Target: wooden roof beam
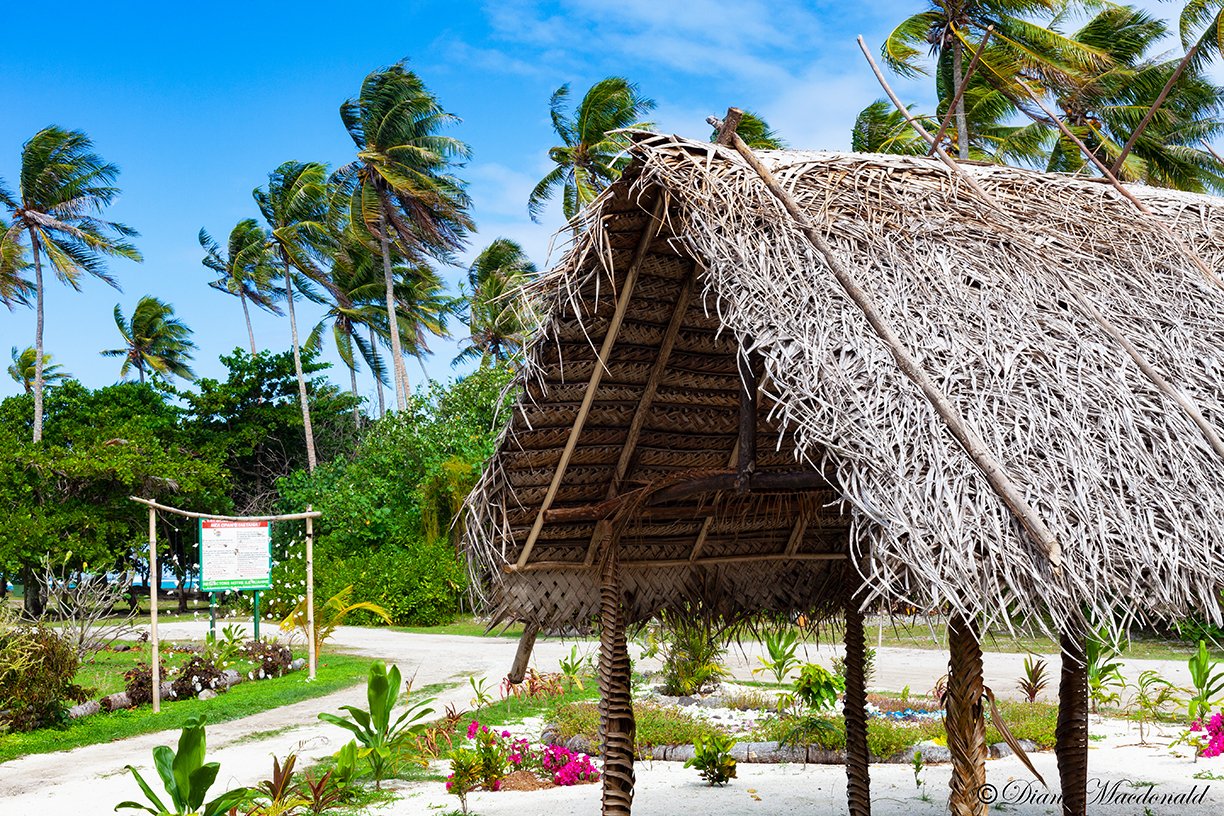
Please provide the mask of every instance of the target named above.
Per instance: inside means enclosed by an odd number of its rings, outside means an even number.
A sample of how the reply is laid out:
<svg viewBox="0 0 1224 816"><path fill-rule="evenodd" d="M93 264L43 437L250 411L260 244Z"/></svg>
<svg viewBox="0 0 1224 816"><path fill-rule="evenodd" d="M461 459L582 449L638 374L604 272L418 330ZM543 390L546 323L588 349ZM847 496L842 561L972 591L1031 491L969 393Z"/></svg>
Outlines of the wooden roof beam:
<svg viewBox="0 0 1224 816"><path fill-rule="evenodd" d="M824 552L818 553L777 554L714 556L696 559L626 560L620 561L620 568L686 567L737 563L768 562L801 562L846 560L848 556L845 552ZM553 570L575 570L594 569L595 565L588 565L583 562L553 561L542 561L528 564L523 567L506 564L502 570L507 573L518 573Z"/></svg>
<svg viewBox="0 0 1224 816"><path fill-rule="evenodd" d="M662 220L666 207L666 194L661 189L651 215L651 221L643 232L633 259L628 270L610 323L599 351L597 363L590 376L579 412L571 429L561 456L528 538L517 561L517 566L521 567L526 564L545 521L545 514L555 498L588 416L635 288L642 267L649 253L650 244L661 230Z"/></svg>

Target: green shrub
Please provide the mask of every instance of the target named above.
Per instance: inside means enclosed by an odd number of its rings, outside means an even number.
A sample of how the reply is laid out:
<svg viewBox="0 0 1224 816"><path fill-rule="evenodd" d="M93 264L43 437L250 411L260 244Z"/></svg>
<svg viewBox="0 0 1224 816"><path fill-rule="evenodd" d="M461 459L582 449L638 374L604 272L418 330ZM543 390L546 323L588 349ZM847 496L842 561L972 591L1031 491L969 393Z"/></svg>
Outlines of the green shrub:
<svg viewBox="0 0 1224 816"><path fill-rule="evenodd" d="M795 696L814 712L830 710L835 706L840 692L844 691L845 685L843 679L831 673L818 664L809 663L802 666L794 684Z"/></svg>
<svg viewBox="0 0 1224 816"><path fill-rule="evenodd" d="M722 733L718 728L673 707L647 703L634 704L636 727L636 745L639 750L649 746L693 744L698 739L705 738ZM592 702L574 702L558 706L547 719L556 724L558 733L562 742L578 735L582 736L597 745L599 717L597 704Z"/></svg>
<svg viewBox="0 0 1224 816"><path fill-rule="evenodd" d="M79 667L79 660L73 648L55 632L40 625L9 629L0 640L0 730L27 731L64 723L70 702L82 702L88 695L88 691L73 682Z"/></svg>
<svg viewBox="0 0 1224 816"><path fill-rule="evenodd" d="M670 695L691 695L711 691L728 672L721 662L725 649L725 637L710 617L695 610L684 609L660 612L658 629L664 663L663 667L664 691Z"/></svg>
<svg viewBox="0 0 1224 816"><path fill-rule="evenodd" d="M732 779L736 777L736 760L730 756L730 750L735 741L728 735L712 735L707 737L697 737L694 743L694 757L685 762L685 767L698 769L701 777L712 786L722 786Z"/></svg>

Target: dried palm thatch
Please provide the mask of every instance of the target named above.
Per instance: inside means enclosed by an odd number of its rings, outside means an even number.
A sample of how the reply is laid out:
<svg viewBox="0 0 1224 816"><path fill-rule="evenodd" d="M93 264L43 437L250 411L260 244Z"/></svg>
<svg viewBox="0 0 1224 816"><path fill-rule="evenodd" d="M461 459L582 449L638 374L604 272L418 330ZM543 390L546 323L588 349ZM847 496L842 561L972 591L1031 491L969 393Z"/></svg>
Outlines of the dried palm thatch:
<svg viewBox="0 0 1224 816"><path fill-rule="evenodd" d="M1090 619L1160 619L1195 611L1217 622L1224 553L1224 462L1218 442L1224 413L1224 290L1214 271L1224 262L1224 201L1133 186L1151 214L1141 213L1105 183L1001 167L966 167L972 183L930 158L781 151L759 156L817 227L893 329L1059 539L1060 569L1021 527L756 173L731 149L657 134L636 134L630 170L584 214L579 237L562 263L528 292L547 319L516 384L521 398L494 460L469 500L468 541L477 578L491 577L494 614L548 625L591 621L599 608L597 556L610 542L611 515L639 496L618 540L629 623L680 601L698 601L727 618L764 610L835 614L849 568L863 576L863 606L881 597L951 610L985 625L1031 619L1057 630ZM729 491L719 477L743 467L740 394L752 361L761 367L754 482ZM803 490L770 488L798 469L813 477ZM685 492L676 487L697 479L723 489Z"/></svg>

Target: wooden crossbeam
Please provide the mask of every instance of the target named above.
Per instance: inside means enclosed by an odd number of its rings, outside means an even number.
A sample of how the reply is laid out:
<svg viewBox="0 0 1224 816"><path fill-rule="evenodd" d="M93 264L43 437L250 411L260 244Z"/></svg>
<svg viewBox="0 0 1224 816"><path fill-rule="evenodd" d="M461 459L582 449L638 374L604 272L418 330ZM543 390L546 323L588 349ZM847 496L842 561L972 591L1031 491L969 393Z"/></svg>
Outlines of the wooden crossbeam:
<svg viewBox="0 0 1224 816"><path fill-rule="evenodd" d="M517 562L519 568L526 564L545 521L545 514L555 498L588 416L629 305L642 266L647 258L650 245L661 229L663 216L666 206L666 195L661 191L652 212L650 222L644 230L627 273L621 292L598 355L597 363L590 376L583 400L557 466L530 533Z"/></svg>
<svg viewBox="0 0 1224 816"><path fill-rule="evenodd" d="M819 553L778 554L715 556L696 559L633 560L620 562L621 568L674 567L686 567L734 563L831 561L846 560L847 554L843 552L825 552ZM508 564L503 567L505 573L521 573L552 570L575 570L594 569L595 565L588 565L582 562L554 561L541 561L530 563L522 567Z"/></svg>
<svg viewBox="0 0 1224 816"><path fill-rule="evenodd" d="M633 416L605 498L612 499L618 494L624 478L636 457L636 446L672 351L688 310L695 284L694 275L690 273L678 293L669 323L661 340L656 358ZM583 563L592 564L602 541L608 536L609 530L606 524L596 524Z"/></svg>

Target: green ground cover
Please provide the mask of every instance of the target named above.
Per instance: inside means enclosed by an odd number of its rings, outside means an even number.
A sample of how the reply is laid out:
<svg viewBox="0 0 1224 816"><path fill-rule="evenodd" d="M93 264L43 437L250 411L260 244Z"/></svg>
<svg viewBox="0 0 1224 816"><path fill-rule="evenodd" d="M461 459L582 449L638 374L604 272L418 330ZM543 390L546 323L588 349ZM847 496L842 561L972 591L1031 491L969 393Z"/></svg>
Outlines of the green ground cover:
<svg viewBox="0 0 1224 816"><path fill-rule="evenodd" d="M325 695L364 682L371 660L328 652L320 657L316 681L308 681L306 671L297 671L282 677L240 684L210 700L196 699L166 702L156 716L149 705L110 713L103 713L75 720L62 728L46 728L34 732L0 735L0 763L25 755L55 752L165 730L180 729L191 716L203 716L209 724L224 722ZM134 665L138 657L134 652L112 653L116 659L110 664L86 666L82 671L99 678L99 672L117 670L122 665ZM171 659L168 665L176 665L178 659Z"/></svg>

